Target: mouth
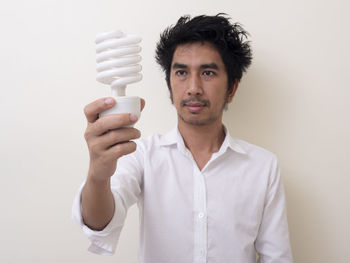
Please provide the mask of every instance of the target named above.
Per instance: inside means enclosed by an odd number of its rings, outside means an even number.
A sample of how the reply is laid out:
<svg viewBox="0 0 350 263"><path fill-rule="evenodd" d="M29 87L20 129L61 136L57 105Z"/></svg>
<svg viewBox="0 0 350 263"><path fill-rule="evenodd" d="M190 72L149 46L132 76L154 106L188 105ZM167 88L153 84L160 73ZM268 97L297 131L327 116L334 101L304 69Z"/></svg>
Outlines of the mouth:
<svg viewBox="0 0 350 263"><path fill-rule="evenodd" d="M203 100L199 99L200 100L194 99L188 99L181 102L182 106L188 109L188 111L195 114L200 112L201 110L209 105L209 103L207 100Z"/></svg>
<svg viewBox="0 0 350 263"><path fill-rule="evenodd" d="M205 106L203 103L185 103L184 106L191 112L195 112L193 113L201 111Z"/></svg>

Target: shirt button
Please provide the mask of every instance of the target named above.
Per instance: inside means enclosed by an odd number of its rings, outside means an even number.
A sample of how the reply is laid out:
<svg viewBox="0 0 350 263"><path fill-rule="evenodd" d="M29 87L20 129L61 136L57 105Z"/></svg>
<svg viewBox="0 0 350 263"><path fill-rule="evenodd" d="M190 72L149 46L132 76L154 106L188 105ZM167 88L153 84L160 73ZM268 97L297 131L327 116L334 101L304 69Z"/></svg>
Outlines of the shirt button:
<svg viewBox="0 0 350 263"><path fill-rule="evenodd" d="M200 212L198 215L199 218L203 218L204 217L204 213Z"/></svg>

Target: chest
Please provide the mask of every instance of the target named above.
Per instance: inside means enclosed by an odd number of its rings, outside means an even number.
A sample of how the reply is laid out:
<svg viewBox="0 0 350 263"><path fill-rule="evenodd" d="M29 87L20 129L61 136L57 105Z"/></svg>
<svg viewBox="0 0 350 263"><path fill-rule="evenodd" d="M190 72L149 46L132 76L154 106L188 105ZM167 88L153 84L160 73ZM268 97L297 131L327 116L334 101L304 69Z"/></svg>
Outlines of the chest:
<svg viewBox="0 0 350 263"><path fill-rule="evenodd" d="M168 152L160 155L156 158L151 158L145 161L144 174L143 194L144 204L148 206L157 207L157 213L166 217L174 213L183 217L187 217L192 220L195 213L203 213L217 222L228 220L245 220L250 219L258 221L262 214L266 192L268 175L261 169L232 155L225 155L218 157L209 158L204 166L204 169L200 170L196 161L189 156L176 152Z"/></svg>

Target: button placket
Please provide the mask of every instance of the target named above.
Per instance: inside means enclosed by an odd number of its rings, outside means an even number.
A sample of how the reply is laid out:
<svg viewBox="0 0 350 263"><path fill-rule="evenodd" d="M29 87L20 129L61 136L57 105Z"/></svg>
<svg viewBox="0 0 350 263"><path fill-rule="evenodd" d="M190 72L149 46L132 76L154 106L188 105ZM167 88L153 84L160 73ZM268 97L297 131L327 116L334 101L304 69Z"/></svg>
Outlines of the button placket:
<svg viewBox="0 0 350 263"><path fill-rule="evenodd" d="M198 263L202 263L206 262L207 244L207 231L206 208L206 187L204 177L202 173L199 170L196 164L194 164L194 218L194 262Z"/></svg>

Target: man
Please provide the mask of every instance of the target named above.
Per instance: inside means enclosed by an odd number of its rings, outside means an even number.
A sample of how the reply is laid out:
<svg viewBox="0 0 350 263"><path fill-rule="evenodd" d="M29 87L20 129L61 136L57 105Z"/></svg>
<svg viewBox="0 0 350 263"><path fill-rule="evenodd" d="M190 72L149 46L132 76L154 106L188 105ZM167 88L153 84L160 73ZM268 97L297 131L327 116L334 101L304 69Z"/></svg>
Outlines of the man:
<svg viewBox="0 0 350 263"><path fill-rule="evenodd" d="M215 16L181 17L176 25L165 30L157 46L156 60L164 69L171 99L178 113L178 125L174 130L163 136L155 135L147 139L138 141L137 146L132 140L140 137L140 132L134 128L121 128L136 122L136 117L130 114L111 115L100 119L97 115L115 104L111 98L98 100L86 106L85 111L88 123L85 135L90 154L90 165L87 179L74 204L73 213L91 241L90 251L101 254L113 254L129 207L137 202L140 212L140 238L139 261L146 263L185 263L190 262L227 263L231 262L246 263L256 262L256 253L261 263L292 263L286 215L284 192L276 158L272 153L231 136L222 123L223 109L232 101L243 73L251 63L251 52L248 42L244 42L247 34L240 25L231 23L223 14Z"/></svg>

